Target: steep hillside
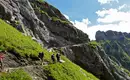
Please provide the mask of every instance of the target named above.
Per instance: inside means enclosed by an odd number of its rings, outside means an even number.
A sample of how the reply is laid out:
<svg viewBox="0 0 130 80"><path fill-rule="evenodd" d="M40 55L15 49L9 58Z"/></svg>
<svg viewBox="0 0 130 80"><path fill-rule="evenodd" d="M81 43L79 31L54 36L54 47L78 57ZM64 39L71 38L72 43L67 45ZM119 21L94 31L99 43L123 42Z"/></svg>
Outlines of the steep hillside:
<svg viewBox="0 0 130 80"><path fill-rule="evenodd" d="M120 66L106 54L104 50L100 45L101 44L99 44L95 42L91 42L84 44L80 44L71 46L63 47L62 50L63 48L63 53L71 60L82 67L86 70L90 72L102 80L129 80L130 78L130 72L122 67L123 66Z"/></svg>
<svg viewBox="0 0 130 80"><path fill-rule="evenodd" d="M37 80L74 80L98 80L96 77L89 73L84 70L67 59L66 57L62 56L62 59L66 62L62 63L58 63L52 64L50 57L52 53L52 52L49 53L46 49L42 49L42 48L39 44L34 41L28 36L26 36L21 33L11 26L4 22L5 21L0 20L0 49L4 49L8 51L4 60L5 69L4 71L0 73L0 80ZM44 66L40 65L40 61L37 56L39 52L42 52L42 50L45 54L44 63L46 63ZM36 76L36 72L40 74L38 74ZM34 71L29 71L32 69ZM38 71L36 70L39 69ZM55 53L54 51L53 53ZM41 74L43 75L40 75Z"/></svg>
<svg viewBox="0 0 130 80"><path fill-rule="evenodd" d="M98 31L96 34L96 39L101 45L104 49L106 53L112 60L116 62L116 66L117 64L119 68L119 66L122 67L123 67L129 70L129 71L127 71L128 73L130 70L130 66L129 68L130 64L130 49L129 51L130 45L130 38L129 34L130 35L129 33L125 33L113 31L109 31L105 32Z"/></svg>
<svg viewBox="0 0 130 80"><path fill-rule="evenodd" d="M129 75L129 71L126 70L121 67L117 68L114 61L110 59L108 55L107 55L99 44L95 42L90 42L88 35L79 30L73 26L73 24L68 21L62 14L58 9L44 1L38 0L0 0L0 10L1 26L2 33L0 33L3 38L0 38L1 44L1 49L6 49L8 50L8 54L4 62L6 67L7 67L5 71L7 71L10 73L4 73L8 76L11 77L11 73L10 72L13 74L17 73L17 69L21 69L27 73L20 73L23 74L29 74L32 78L34 80L56 80L97 80L96 76L97 77L102 80L128 80L130 79ZM58 63L52 64L50 57L51 53L56 53L56 51L58 51L62 54L63 54L62 59L66 62L64 63ZM42 67L37 57L38 53L42 51L45 53L44 64ZM51 49L55 49L57 50L53 52L49 52L47 51ZM3 75L2 74L3 78L7 76ZM10 24L11 26L7 25L6 23ZM16 72L11 72L14 70L16 70ZM20 77L20 74L17 76ZM1 21L4 20L5 22ZM17 30L14 29L15 27ZM20 32L16 31L19 30ZM92 76L95 75L96 77ZM9 28L6 27L8 26ZM8 35L9 37L6 36ZM42 47L39 46L41 45ZM126 72L123 71L125 70Z"/></svg>
<svg viewBox="0 0 130 80"><path fill-rule="evenodd" d="M130 70L130 49L129 51L130 45L130 36L129 36L130 34L126 33L117 32L113 31L102 32L98 31L96 35L96 40L100 42L106 52L110 57L112 59L118 63L120 65L121 65L127 69Z"/></svg>

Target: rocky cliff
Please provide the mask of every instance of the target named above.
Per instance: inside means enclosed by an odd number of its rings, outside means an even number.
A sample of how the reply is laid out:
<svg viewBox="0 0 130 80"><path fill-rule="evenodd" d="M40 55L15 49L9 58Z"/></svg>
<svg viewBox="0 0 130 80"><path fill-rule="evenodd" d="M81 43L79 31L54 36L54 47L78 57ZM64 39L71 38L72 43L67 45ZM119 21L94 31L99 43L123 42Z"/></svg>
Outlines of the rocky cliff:
<svg viewBox="0 0 130 80"><path fill-rule="evenodd" d="M104 51L100 45L95 42L90 42L88 35L79 30L72 25L62 14L59 10L51 5L44 1L38 0L0 0L0 18L6 22L7 23L11 25L18 30L23 33L23 35L27 37L31 37L32 39L41 44L42 44L42 47L51 48L55 47L58 50L69 59L72 61L72 62L63 57L64 60L66 61L65 64L52 64L47 66L44 70L46 70L41 73L36 74L34 71L33 73L39 77L40 76L40 79L33 79L36 80L48 79L55 80L73 80L71 79L78 80L85 80L92 79L96 80L98 79L88 74L83 70L84 68L86 71L90 72L100 79L103 80L129 80L130 78L127 73L122 70L122 68L116 68L115 63ZM20 42L21 46L16 46L15 42L11 43L8 43L11 45L1 44L1 45L9 48L13 53L10 54L14 54L15 51L18 54L24 53L27 58L33 55L34 57L34 51L35 53L41 50L42 49L35 49L36 47L34 43L33 45L28 42L28 45L30 44L31 46L24 46L22 42ZM47 58L50 56L50 53L46 51L43 52L47 53L45 55L45 59L47 63L51 60ZM25 40L23 40L9 39L12 40L16 40L16 42L23 41ZM78 67L71 62L77 63L76 64L80 66ZM49 73L44 76L40 75L45 73ZM32 65L37 63L32 63L34 61L31 61ZM27 45L27 41L23 42ZM30 71L30 69L25 69L24 67L25 70ZM17 62L21 64L20 60ZM15 63L16 62L18 61L14 59ZM37 58L37 55L35 55L35 58ZM36 69L36 72L40 71ZM31 70L36 67L34 66ZM28 53L28 48L30 52ZM41 70L41 66L39 69ZM81 67L83 68L82 70L80 67ZM19 59L22 61L24 60ZM17 57L16 54L15 57ZM28 64L27 62L26 65Z"/></svg>

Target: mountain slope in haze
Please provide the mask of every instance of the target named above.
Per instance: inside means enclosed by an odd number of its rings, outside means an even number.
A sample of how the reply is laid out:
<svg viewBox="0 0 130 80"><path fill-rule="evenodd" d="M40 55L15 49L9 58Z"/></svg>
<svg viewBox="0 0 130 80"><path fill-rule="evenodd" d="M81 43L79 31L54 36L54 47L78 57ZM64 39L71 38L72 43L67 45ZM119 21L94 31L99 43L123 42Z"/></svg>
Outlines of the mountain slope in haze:
<svg viewBox="0 0 130 80"><path fill-rule="evenodd" d="M64 63L58 63L52 64L50 57L52 53L52 52L49 53L46 49L42 49L42 48L39 44L32 40L29 36L25 36L14 28L6 23L0 19L0 49L4 49L8 51L7 55L6 53L6 57L4 60L5 69L9 70L7 71L9 72L3 71L4 72L0 72L0 80L17 80L15 79L22 80L51 80L88 80L98 80L96 77L84 70L78 66L67 59L66 57L62 56L62 59L66 62ZM43 52L45 53L44 62L46 62L46 65L44 66L40 65L40 61L38 58L38 54L39 52ZM37 70L38 68L39 70L38 74L39 73L43 74L41 75L39 74L35 75L33 74L37 72ZM31 71L31 68L35 68L30 73L29 68ZM55 53L54 51L53 53Z"/></svg>
<svg viewBox="0 0 130 80"><path fill-rule="evenodd" d="M0 18L10 25L18 30L27 38L19 37L16 37L18 36L22 34L18 34L15 38L14 37L8 38L10 42L8 44L5 48L6 49L11 48L11 54L7 55L6 61L5 62L7 66L7 68L6 68L9 72L13 70L21 68L31 75L34 80L54 79L59 80L68 80L66 79L73 80L81 80L96 79L98 78L102 80L129 80L130 78L128 74L121 69L117 68L114 64L115 62L109 58L109 57L105 52L101 46L95 42L90 42L88 35L79 30L70 23L63 15L58 9L51 5L46 2L42 2L41 0L0 0ZM62 54L63 54L62 59L66 62L62 64L57 63L55 64L51 64L50 56L52 53L56 53L56 51L58 51ZM42 51L45 53L45 62L43 67L38 65L40 64L40 63L37 57L37 53ZM50 50L51 49L55 49L57 50L54 52L49 52L46 50ZM13 35L16 35L18 31L13 31ZM33 41L30 39L32 39L36 42L31 42ZM43 48L42 50L40 46L40 44ZM8 63L9 60L12 63ZM88 73L92 73L94 75L92 75ZM19 42L21 46L18 45ZM16 54L20 54L21 55L16 55ZM95 75L96 77L92 76ZM19 38L21 39L15 39ZM10 35L12 34L7 34Z"/></svg>
<svg viewBox="0 0 130 80"><path fill-rule="evenodd" d="M125 68L129 70L130 70L130 49L129 51L130 45L130 35L129 33L125 33L113 31L109 31L105 32L98 31L96 35L96 40L100 42L103 47L105 51L110 57L112 59L118 63L118 64L123 66Z"/></svg>
<svg viewBox="0 0 130 80"><path fill-rule="evenodd" d="M96 34L96 41L98 41L104 49L106 53L110 58L112 60L115 62L115 66L119 69L121 69L128 73L129 74L130 69L129 65L130 67L130 49L129 51L130 45L130 35L129 33L125 33L113 31L109 31L105 32L101 31L98 31Z"/></svg>

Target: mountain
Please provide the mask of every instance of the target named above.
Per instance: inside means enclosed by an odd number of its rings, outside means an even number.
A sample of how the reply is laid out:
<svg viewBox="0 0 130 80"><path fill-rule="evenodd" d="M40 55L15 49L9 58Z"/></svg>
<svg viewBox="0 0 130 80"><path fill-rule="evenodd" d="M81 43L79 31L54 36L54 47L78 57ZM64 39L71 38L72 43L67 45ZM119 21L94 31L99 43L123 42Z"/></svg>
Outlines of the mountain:
<svg viewBox="0 0 130 80"><path fill-rule="evenodd" d="M101 31L97 31L96 36L96 41L98 41L104 49L106 53L112 60L116 62L118 66L123 67L129 71L126 72L130 71L130 66L129 68L130 64L130 49L129 51L130 45L130 34L128 33L119 32L108 30L110 31L105 32Z"/></svg>
<svg viewBox="0 0 130 80"><path fill-rule="evenodd" d="M106 80L130 80L129 71L125 70L122 66L118 68L116 63L118 63L109 57L109 56L104 50L98 43L94 41L90 41L87 34L84 33L76 28L70 21L66 19L63 15L58 9L44 1L40 0L1 0L0 3L0 38L0 49L4 49L8 51L4 60L5 66L5 70L1 75L1 80L6 80L10 79L12 80L16 79L23 80L74 80L99 80L97 79ZM54 52L55 55L58 51L62 54L61 58L66 62L63 63L56 63L52 64L50 57ZM43 51L45 55L44 60L44 65L40 65L40 61L38 58L38 53ZM25 76L20 76L22 75L27 75Z"/></svg>

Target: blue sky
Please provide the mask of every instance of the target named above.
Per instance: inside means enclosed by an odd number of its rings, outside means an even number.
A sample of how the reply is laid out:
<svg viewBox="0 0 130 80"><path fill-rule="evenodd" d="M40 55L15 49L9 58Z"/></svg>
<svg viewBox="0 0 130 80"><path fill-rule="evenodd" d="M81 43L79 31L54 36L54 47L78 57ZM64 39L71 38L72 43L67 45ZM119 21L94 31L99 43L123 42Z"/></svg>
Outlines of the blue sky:
<svg viewBox="0 0 130 80"><path fill-rule="evenodd" d="M52 5L56 7L64 14L68 15L70 19L74 21L75 20L79 20L80 21L84 18L88 18L91 20L89 21L95 22L96 19L94 19L98 17L97 16L95 12L100 9L101 9L100 4L97 0L47 0L48 2L52 4Z"/></svg>
<svg viewBox="0 0 130 80"><path fill-rule="evenodd" d="M95 35L96 31L100 30L103 31L111 30L118 31L126 32L130 32L129 26L130 24L130 19L129 21L130 15L130 0L47 0L47 2L48 2L57 8L67 17L69 17L69 19L75 26L76 27L89 35L90 39L95 39Z"/></svg>

